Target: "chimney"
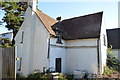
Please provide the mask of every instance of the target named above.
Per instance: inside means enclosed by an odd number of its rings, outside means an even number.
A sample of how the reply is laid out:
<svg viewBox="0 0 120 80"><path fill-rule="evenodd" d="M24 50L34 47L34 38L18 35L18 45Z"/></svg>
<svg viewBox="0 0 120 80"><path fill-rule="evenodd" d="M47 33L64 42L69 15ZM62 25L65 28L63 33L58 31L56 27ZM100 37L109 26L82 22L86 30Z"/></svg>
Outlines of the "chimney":
<svg viewBox="0 0 120 80"><path fill-rule="evenodd" d="M62 18L60 17L62 16L58 17L55 19L59 22L60 22Z"/></svg>
<svg viewBox="0 0 120 80"><path fill-rule="evenodd" d="M33 9L31 10L36 11L37 1L38 0L29 0L28 3L28 5Z"/></svg>

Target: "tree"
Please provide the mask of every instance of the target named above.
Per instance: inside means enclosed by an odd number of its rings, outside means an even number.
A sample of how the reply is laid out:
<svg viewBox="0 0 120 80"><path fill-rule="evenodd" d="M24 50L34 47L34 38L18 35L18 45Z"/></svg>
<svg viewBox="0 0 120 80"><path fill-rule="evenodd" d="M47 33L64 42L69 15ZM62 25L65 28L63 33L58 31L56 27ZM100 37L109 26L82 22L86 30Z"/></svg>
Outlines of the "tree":
<svg viewBox="0 0 120 80"><path fill-rule="evenodd" d="M2 21L6 23L5 27L9 29L7 30L12 30L13 32L13 36L12 45L16 44L15 43L14 39L18 31L19 30L22 23L24 19L24 14L28 6L28 3L26 2L3 2L1 3L2 7L2 11L3 9L5 11L5 15L2 20L4 20Z"/></svg>

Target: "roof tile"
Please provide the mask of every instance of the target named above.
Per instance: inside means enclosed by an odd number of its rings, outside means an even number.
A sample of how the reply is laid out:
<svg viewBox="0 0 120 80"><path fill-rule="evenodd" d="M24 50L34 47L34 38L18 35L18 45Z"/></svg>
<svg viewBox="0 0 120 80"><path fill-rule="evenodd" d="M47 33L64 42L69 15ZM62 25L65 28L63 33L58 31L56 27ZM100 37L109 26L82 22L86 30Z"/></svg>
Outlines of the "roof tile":
<svg viewBox="0 0 120 80"><path fill-rule="evenodd" d="M42 21L46 28L49 32L50 34L55 35L55 34L51 27L53 25L57 22L56 20L45 14L39 10L36 10L36 13L40 20Z"/></svg>

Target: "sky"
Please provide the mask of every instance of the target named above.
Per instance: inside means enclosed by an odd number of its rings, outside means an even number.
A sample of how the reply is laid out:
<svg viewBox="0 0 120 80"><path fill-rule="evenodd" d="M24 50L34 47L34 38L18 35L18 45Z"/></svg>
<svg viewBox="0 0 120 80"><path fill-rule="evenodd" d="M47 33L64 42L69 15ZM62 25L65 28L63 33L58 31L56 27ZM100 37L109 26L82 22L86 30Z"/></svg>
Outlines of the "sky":
<svg viewBox="0 0 120 80"><path fill-rule="evenodd" d="M66 19L70 18L75 17L81 16L94 13L103 11L104 20L106 28L109 29L118 27L118 3L116 2L42 2L44 3L40 2L37 4L39 5L39 9L43 12L52 17L56 19L59 16L61 16L63 20Z"/></svg>
<svg viewBox="0 0 120 80"><path fill-rule="evenodd" d="M107 29L116 28L118 27L118 3L116 0L115 2L113 1L107 2L109 1L105 2L92 2L94 1L90 2L91 1L87 2L89 1L83 2L85 1L77 2L70 2L71 0L68 2L69 1L65 2L41 2L43 1L38 2L38 7L41 11L55 19L59 16L63 17L62 18L62 20L71 18L85 15L94 13L98 12L103 11L104 21L105 19L105 25ZM3 24L1 27L0 25L0 34L6 32L8 32L6 28L5 29ZM0 21L4 15L4 12L0 10Z"/></svg>
<svg viewBox="0 0 120 80"><path fill-rule="evenodd" d="M4 24L2 25L0 25L0 35L2 33L9 32L11 32L7 30L7 28L3 27L6 25ZM0 20L1 22L4 15L4 12L0 9Z"/></svg>

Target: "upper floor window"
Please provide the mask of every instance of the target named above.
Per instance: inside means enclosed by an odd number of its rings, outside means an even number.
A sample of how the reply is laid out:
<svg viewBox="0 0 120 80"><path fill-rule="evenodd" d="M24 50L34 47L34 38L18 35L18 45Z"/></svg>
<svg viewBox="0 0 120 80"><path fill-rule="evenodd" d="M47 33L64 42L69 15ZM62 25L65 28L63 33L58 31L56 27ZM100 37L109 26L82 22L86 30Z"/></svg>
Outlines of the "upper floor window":
<svg viewBox="0 0 120 80"><path fill-rule="evenodd" d="M103 33L103 40L105 47L106 45L106 37Z"/></svg>
<svg viewBox="0 0 120 80"><path fill-rule="evenodd" d="M24 31L22 31L22 35L21 42L19 43L23 43L24 33Z"/></svg>

